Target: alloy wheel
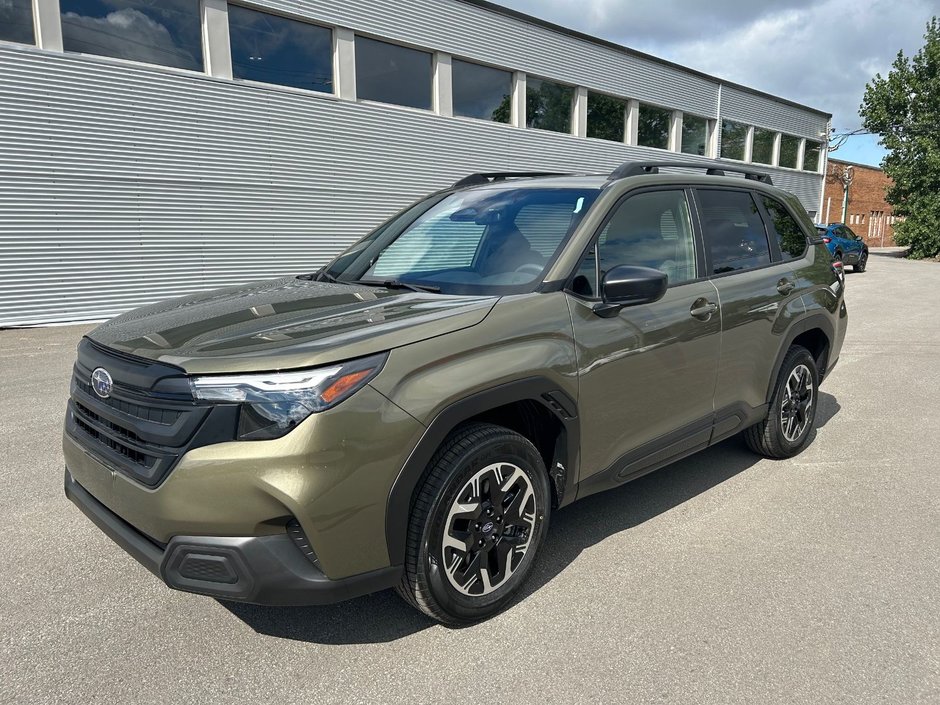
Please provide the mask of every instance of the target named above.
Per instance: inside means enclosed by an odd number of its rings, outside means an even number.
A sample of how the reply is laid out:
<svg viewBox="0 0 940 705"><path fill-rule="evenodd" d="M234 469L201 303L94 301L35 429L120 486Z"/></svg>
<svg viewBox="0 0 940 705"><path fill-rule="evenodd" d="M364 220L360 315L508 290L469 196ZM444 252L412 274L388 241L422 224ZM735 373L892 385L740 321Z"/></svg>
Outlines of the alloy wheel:
<svg viewBox="0 0 940 705"><path fill-rule="evenodd" d="M813 417L814 391L813 376L806 364L800 364L793 369L787 379L781 406L781 429L786 440L793 443L800 439L810 425Z"/></svg>

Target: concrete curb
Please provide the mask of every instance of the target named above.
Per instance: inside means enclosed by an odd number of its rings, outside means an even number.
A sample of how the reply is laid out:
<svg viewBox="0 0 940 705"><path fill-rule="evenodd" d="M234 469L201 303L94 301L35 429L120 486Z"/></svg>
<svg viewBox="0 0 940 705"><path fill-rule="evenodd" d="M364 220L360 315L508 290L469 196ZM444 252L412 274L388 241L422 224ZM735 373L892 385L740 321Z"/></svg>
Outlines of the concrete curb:
<svg viewBox="0 0 940 705"><path fill-rule="evenodd" d="M882 248L869 248L869 254L873 255L889 257L902 258L907 256L909 248L905 247L886 247Z"/></svg>

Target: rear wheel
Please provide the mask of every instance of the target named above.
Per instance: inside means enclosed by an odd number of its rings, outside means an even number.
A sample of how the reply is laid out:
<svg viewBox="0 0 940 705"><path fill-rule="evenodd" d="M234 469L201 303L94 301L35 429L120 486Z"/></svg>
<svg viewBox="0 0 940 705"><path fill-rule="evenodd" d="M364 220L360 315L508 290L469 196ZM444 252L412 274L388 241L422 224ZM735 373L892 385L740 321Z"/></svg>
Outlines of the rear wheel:
<svg viewBox="0 0 940 705"><path fill-rule="evenodd" d="M869 255L868 251L863 251L860 256L858 261L853 267L853 271L861 273L866 271L868 257Z"/></svg>
<svg viewBox="0 0 940 705"><path fill-rule="evenodd" d="M528 575L545 532L550 510L550 493L547 473L539 453L526 438L508 429L490 424L474 424L451 434L431 460L427 477L415 500L409 528L404 577L397 590L404 599L434 619L453 625L470 623L490 617L508 605Z"/></svg>
<svg viewBox="0 0 940 705"><path fill-rule="evenodd" d="M785 357L779 373L766 418L744 432L745 441L752 451L769 458L784 458L796 455L808 445L815 422L818 384L818 372L814 358L808 350L801 346L792 346Z"/></svg>
<svg viewBox="0 0 940 705"><path fill-rule="evenodd" d="M839 262L843 262L843 254L840 250L836 250L834 254L833 253L833 258L834 260Z"/></svg>

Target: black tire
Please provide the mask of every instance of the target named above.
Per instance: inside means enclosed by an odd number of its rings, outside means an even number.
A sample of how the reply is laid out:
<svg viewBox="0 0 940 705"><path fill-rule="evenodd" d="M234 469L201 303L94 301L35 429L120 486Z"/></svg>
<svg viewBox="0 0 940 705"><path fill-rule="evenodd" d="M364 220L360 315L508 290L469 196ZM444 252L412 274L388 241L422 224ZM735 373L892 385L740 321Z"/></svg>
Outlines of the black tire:
<svg viewBox="0 0 940 705"><path fill-rule="evenodd" d="M833 260L836 261L842 262L843 260L843 254L842 252L837 250L833 255Z"/></svg>
<svg viewBox="0 0 940 705"><path fill-rule="evenodd" d="M409 603L432 618L449 625L463 625L486 619L503 609L510 603L531 570L538 549L544 537L550 514L551 498L547 472L536 448L524 437L506 428L489 424L472 424L457 430L448 437L431 460L423 483L414 500L408 532L404 576L396 591ZM473 479L486 472L500 472L506 484L491 481L498 475L485 475L478 481L482 525L473 519L464 519L468 512L459 512L454 518L458 500L469 503L474 491ZM493 528L501 510L486 518L486 504L493 508L493 487L500 494L513 477L518 478L503 500L496 499L498 505L506 508L506 525ZM445 532L449 536L466 533L469 549L464 553L444 544ZM455 583L460 582L470 590L485 590L482 570L486 570L486 580L493 588L491 592L475 595L461 592ZM530 515L519 508L531 509L532 523L525 519L514 528L509 523L511 514ZM472 567L502 565L501 573ZM467 521L465 533L452 528L462 521ZM480 580L465 581L463 577L475 574ZM484 548L477 548L476 539L487 541ZM458 563L466 572L447 568ZM492 579L501 575L501 582L493 583ZM469 558L477 555L479 563Z"/></svg>
<svg viewBox="0 0 940 705"><path fill-rule="evenodd" d="M756 453L768 458L787 458L799 454L810 442L815 424L816 409L818 405L819 376L815 360L809 351L802 346L794 345L788 351L781 366L769 406L767 418L744 431L744 438L749 448ZM787 390L787 383L793 373L803 365L810 373L812 388L812 397L802 419L799 412L802 402L795 403L791 400ZM792 437L788 438L784 418L795 418L796 428L790 427ZM805 428L797 434L795 433L805 420Z"/></svg>
<svg viewBox="0 0 940 705"><path fill-rule="evenodd" d="M853 272L862 273L866 271L868 256L869 258L869 254L867 250L866 250L861 253L858 263L853 265Z"/></svg>

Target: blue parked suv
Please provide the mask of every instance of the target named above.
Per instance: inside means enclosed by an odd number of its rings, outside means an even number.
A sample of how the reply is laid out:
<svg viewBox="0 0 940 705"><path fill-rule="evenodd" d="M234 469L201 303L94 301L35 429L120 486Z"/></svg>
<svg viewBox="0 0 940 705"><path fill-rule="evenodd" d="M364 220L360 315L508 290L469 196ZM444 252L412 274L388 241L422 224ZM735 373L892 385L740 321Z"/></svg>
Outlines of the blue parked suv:
<svg viewBox="0 0 940 705"><path fill-rule="evenodd" d="M868 247L862 238L854 233L849 227L841 223L835 223L827 226L817 225L818 231L834 259L840 261L844 264L852 264L854 272L865 272L869 253Z"/></svg>

